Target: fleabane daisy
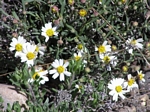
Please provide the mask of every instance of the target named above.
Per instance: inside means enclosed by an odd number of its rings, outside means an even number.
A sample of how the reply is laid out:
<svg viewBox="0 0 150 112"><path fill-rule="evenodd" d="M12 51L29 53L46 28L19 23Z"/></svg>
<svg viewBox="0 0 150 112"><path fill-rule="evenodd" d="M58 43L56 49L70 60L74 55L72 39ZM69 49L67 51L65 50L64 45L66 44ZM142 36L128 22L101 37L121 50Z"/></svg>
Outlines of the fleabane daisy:
<svg viewBox="0 0 150 112"><path fill-rule="evenodd" d="M37 44L36 47L35 52L41 54L39 55L43 56L46 49L46 46L42 46L41 44Z"/></svg>
<svg viewBox="0 0 150 112"><path fill-rule="evenodd" d="M81 93L82 88L84 88L80 85L76 84L75 87L76 88L77 88L79 93Z"/></svg>
<svg viewBox="0 0 150 112"><path fill-rule="evenodd" d="M109 53L105 53L107 54L103 54L99 55L100 58L103 63L106 64L107 71L111 71L111 66L110 66L111 64L113 68L114 67L116 66L118 61L116 56L109 55L111 54Z"/></svg>
<svg viewBox="0 0 150 112"><path fill-rule="evenodd" d="M81 44L76 45L76 48L78 52L81 52L81 54L87 53L87 48L84 47L83 44L79 43Z"/></svg>
<svg viewBox="0 0 150 112"><path fill-rule="evenodd" d="M133 49L138 48L142 49L143 48L143 44L139 43L144 41L143 40L142 38L137 39L137 40L132 38L127 40L126 41L127 47L125 48L129 50L128 51L131 55L133 51Z"/></svg>
<svg viewBox="0 0 150 112"><path fill-rule="evenodd" d="M102 45L98 45L100 46L98 47L95 46L95 51L98 51L100 55L107 52L111 51L111 46L109 45L107 45L107 41L104 41Z"/></svg>
<svg viewBox="0 0 150 112"><path fill-rule="evenodd" d="M114 60L115 58L116 60L115 56L112 56L108 53L104 54L99 55L100 58L103 63L108 64Z"/></svg>
<svg viewBox="0 0 150 112"><path fill-rule="evenodd" d="M81 60L82 59L82 55L81 52L78 52L78 54L76 53L74 53L74 60L77 61ZM84 68L86 63L87 65L87 61L86 60L82 60L82 61L84 65Z"/></svg>
<svg viewBox="0 0 150 112"><path fill-rule="evenodd" d="M78 54L74 53L74 57L75 61L79 61L80 60L82 56L81 52L78 52Z"/></svg>
<svg viewBox="0 0 150 112"><path fill-rule="evenodd" d="M39 81L39 84L45 84L46 81L49 81L48 77L46 76L48 73L48 71L46 70L42 70L44 69L40 67L39 69L35 69L35 73L31 76L33 77L27 81L30 82L34 82L35 80ZM40 81L40 79L41 79L41 80Z"/></svg>
<svg viewBox="0 0 150 112"><path fill-rule="evenodd" d="M52 22L48 22L50 23L46 23L44 27L42 27L42 31L41 35L45 37L46 38L45 41L46 43L49 39L49 38L55 35L56 37L58 34L58 32L56 32L57 27L52 27Z"/></svg>
<svg viewBox="0 0 150 112"><path fill-rule="evenodd" d="M22 51L23 49L23 45L26 44L26 39L25 39L21 36L17 37L19 38L12 38L12 42L10 44L11 47L10 48L9 47L10 51L14 51L15 50L16 51L15 56L16 57L18 57Z"/></svg>
<svg viewBox="0 0 150 112"><path fill-rule="evenodd" d="M64 60L62 59L58 59L60 60L55 59L53 63L51 65L55 68L53 70L49 70L49 74L55 74L51 77L54 79L57 79L55 78L59 77L60 81L64 81L65 79L64 75L69 76L71 76L71 73L67 71L67 67L69 64L69 62L64 62Z"/></svg>
<svg viewBox="0 0 150 112"><path fill-rule="evenodd" d="M144 76L146 75L141 72L143 71L137 71L138 75L137 76L140 81L145 82Z"/></svg>
<svg viewBox="0 0 150 112"><path fill-rule="evenodd" d="M128 78L127 82L123 83L126 85L127 85L127 90L131 91L133 88L138 88L138 84L136 83L135 78L130 75L132 74L128 74L127 78Z"/></svg>
<svg viewBox="0 0 150 112"><path fill-rule="evenodd" d="M30 43L36 46L35 53L39 54L38 53L41 55L39 56L43 56L46 49L46 46L42 46L40 43L36 44L35 43L34 41L30 41Z"/></svg>
<svg viewBox="0 0 150 112"><path fill-rule="evenodd" d="M37 57L37 54L35 53L36 45L33 45L29 43L28 43L23 46L23 50L21 54L20 52L21 62L26 62L28 66L32 66L31 65L33 66L34 65L34 61Z"/></svg>
<svg viewBox="0 0 150 112"><path fill-rule="evenodd" d="M114 78L116 79L112 79L108 85L108 87L111 91L110 90L109 95L113 96L113 100L116 101L118 100L118 96L119 96L123 99L125 99L125 98L124 94L130 91L124 89L126 88L124 85L125 80L121 78Z"/></svg>

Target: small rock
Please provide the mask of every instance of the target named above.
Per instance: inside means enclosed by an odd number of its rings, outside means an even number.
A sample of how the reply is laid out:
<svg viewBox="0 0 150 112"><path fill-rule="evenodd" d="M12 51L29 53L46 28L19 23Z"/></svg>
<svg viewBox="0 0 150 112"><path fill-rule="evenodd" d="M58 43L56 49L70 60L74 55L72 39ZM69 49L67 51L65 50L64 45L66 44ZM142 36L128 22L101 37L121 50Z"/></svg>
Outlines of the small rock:
<svg viewBox="0 0 150 112"><path fill-rule="evenodd" d="M21 92L17 92L15 87L11 85L1 84L0 85L0 95L4 101L3 103L4 109L3 107L3 111L6 110L7 106L7 102L8 103L12 106L14 102L19 101L19 103L22 107L23 105L22 111L20 112L23 112L24 108L28 108L27 107L26 103L25 103L27 99L25 94L24 94Z"/></svg>

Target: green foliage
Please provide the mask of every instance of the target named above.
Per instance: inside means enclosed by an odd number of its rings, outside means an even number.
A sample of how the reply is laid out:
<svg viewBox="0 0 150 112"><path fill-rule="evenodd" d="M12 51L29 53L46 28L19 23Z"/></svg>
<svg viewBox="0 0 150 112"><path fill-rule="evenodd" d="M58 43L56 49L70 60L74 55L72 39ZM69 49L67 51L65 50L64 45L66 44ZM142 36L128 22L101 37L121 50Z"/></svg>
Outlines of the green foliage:
<svg viewBox="0 0 150 112"><path fill-rule="evenodd" d="M131 0L133 1L125 0L82 0L20 0L22 1L4 2L7 4L6 8L2 7L0 11L2 14L2 20L0 21L2 28L6 29L1 33L5 33L0 37L3 41L4 35L9 44L12 38L16 38L20 35L24 37L29 42L34 41L36 45L39 43L46 48L43 56L37 55L37 59L33 61L35 66L28 67L25 63L21 62L19 57L11 59L14 52L9 51L10 44L6 46L6 49L0 46L0 52L5 55L5 59L0 55L0 63L7 61L7 70L2 71L2 73L11 70L14 72L8 76L9 81L20 90L24 92L27 96L28 100L26 103L28 107L24 112L69 112L75 112L80 110L88 112L97 111L102 107L104 107L104 101L111 99L108 95L109 92L108 87L108 83L111 79L119 77L127 79L127 75L133 73L133 64L136 66L140 65L140 70L148 63L150 54L150 47L146 45L149 40L149 36L150 26L147 5L143 0ZM63 59L69 62L69 66L65 69L72 74L69 78L65 76L65 81L61 81L55 80L51 74L48 74L49 81L43 85L39 82L43 80L42 78L36 79L32 82L29 82L29 79L32 79L36 72L35 67L38 66L48 70L52 69L51 63L56 59ZM106 60L100 58L99 47L106 41L111 46L109 54L117 58L114 59L116 63L111 64L108 57ZM48 42L45 42L45 38L42 34L42 29L48 22L52 22L52 27L57 27L56 30L59 33L49 38ZM142 48L137 48L131 44L127 45L127 40L133 38L134 41L140 38L144 40ZM11 112L13 110L16 112L20 112L21 108L18 102L15 102L12 107L8 103L7 112ZM82 44L83 49L82 56L79 60L75 60L74 53L78 53L82 49L77 49L77 44ZM129 65L129 70L124 72L121 68L125 65ZM60 90L68 92L63 96L59 95ZM82 88L75 88L76 83L77 84L82 86ZM133 50L133 54L128 53L131 47ZM108 96L101 96L100 93L104 93ZM115 44L116 49L112 48ZM98 51L94 51L97 47ZM84 61L88 62L85 65ZM2 100L0 98L0 105ZM7 59L8 56L11 60ZM105 56L108 53L104 53Z"/></svg>

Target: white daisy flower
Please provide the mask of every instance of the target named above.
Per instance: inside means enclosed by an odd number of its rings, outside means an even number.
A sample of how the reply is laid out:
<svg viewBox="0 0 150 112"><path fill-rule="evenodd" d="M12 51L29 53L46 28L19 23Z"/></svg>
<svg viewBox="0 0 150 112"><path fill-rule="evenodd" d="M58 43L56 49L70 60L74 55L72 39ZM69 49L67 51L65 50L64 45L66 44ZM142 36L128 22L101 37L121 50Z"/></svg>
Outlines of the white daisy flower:
<svg viewBox="0 0 150 112"><path fill-rule="evenodd" d="M111 51L111 46L109 45L107 45L107 41L104 41L103 44L98 47L95 46L95 51L98 51L100 55L107 52Z"/></svg>
<svg viewBox="0 0 150 112"><path fill-rule="evenodd" d="M102 4L102 0L99 0L99 4Z"/></svg>
<svg viewBox="0 0 150 112"><path fill-rule="evenodd" d="M79 61L82 57L82 56L81 52L78 52L78 54L74 53L74 57L75 61ZM83 60L83 64L87 64L87 61L85 60ZM85 68L85 65L84 66Z"/></svg>
<svg viewBox="0 0 150 112"><path fill-rule="evenodd" d="M32 66L34 65L34 61L37 57L37 54L35 53L36 45L32 45L29 43L28 43L23 46L23 50L21 54L20 53L21 61L22 62L26 62L28 65L29 66L33 65Z"/></svg>
<svg viewBox="0 0 150 112"><path fill-rule="evenodd" d="M52 22L48 22L50 23L45 24L45 27L42 27L42 31L41 35L47 38L45 40L46 43L49 39L49 37L51 37L55 35L56 37L58 34L58 32L56 32L57 27L52 27Z"/></svg>
<svg viewBox="0 0 150 112"><path fill-rule="evenodd" d="M133 49L138 48L142 49L143 48L143 44L139 43L144 41L143 40L142 38L137 39L137 40L132 38L127 40L126 41L127 47L125 48L129 50L128 51L131 55L133 53Z"/></svg>
<svg viewBox="0 0 150 112"><path fill-rule="evenodd" d="M118 100L118 96L119 96L123 99L125 99L124 93L125 95L125 93L130 91L124 90L126 87L124 85L125 80L121 78L116 78L112 80L111 80L109 84L108 83L108 87L111 91L110 90L109 95L113 96L113 100L116 101Z"/></svg>
<svg viewBox="0 0 150 112"><path fill-rule="evenodd" d="M80 60L82 56L81 52L78 52L78 54L74 53L74 58L77 62L78 61Z"/></svg>
<svg viewBox="0 0 150 112"><path fill-rule="evenodd" d="M99 55L100 58L102 62L106 64L107 71L111 71L111 66L110 66L111 64L113 68L114 67L116 66L118 61L116 56L112 56L108 53L104 54Z"/></svg>
<svg viewBox="0 0 150 112"><path fill-rule="evenodd" d="M54 69L49 71L49 74L54 74L52 77L53 79L57 79L55 78L59 77L60 81L64 81L65 79L64 75L69 76L71 76L71 73L67 71L67 68L66 68L69 64L69 62L64 62L64 60L62 59L58 59L60 60L55 59L55 61L51 64L54 68Z"/></svg>
<svg viewBox="0 0 150 112"><path fill-rule="evenodd" d="M78 44L76 47L77 51L80 52L81 52L81 54L87 53L87 48L85 48L82 44Z"/></svg>
<svg viewBox="0 0 150 112"><path fill-rule="evenodd" d="M141 72L143 71L137 71L138 75L138 79L143 82L145 82L144 76L146 75Z"/></svg>
<svg viewBox="0 0 150 112"><path fill-rule="evenodd" d="M107 64L112 63L113 60L117 58L114 56L110 56L110 54L108 53L104 54L99 55L100 58L103 63Z"/></svg>
<svg viewBox="0 0 150 112"><path fill-rule="evenodd" d="M136 87L137 89L138 87L138 85L135 80L131 75L130 73L127 77L128 77L127 83L126 81L124 84L127 85L127 88L129 91Z"/></svg>
<svg viewBox="0 0 150 112"><path fill-rule="evenodd" d="M42 46L41 44L37 44L36 47L35 52L39 53L41 57L42 56L43 56L46 49L46 46Z"/></svg>
<svg viewBox="0 0 150 112"><path fill-rule="evenodd" d="M46 81L49 81L48 77L45 75L49 73L48 72L47 70L43 70L42 68L38 69L35 69L35 73L33 74L31 79L28 80L28 82L34 82L35 80L39 81L40 77L41 79L39 83L40 84L45 84Z"/></svg>
<svg viewBox="0 0 150 112"><path fill-rule="evenodd" d="M46 46L43 46L39 43L38 42L37 46L34 41L30 41L31 44L35 45L36 45L36 50L35 48L35 53L39 53L41 55L39 56L43 56L46 49Z"/></svg>
<svg viewBox="0 0 150 112"><path fill-rule="evenodd" d="M12 42L10 44L11 47L10 48L9 47L10 51L14 51L15 50L16 51L15 56L16 57L18 57L22 51L23 49L23 45L26 44L26 40L21 36L17 37L19 38L12 38Z"/></svg>
<svg viewBox="0 0 150 112"><path fill-rule="evenodd" d="M82 86L77 84L76 83L75 88L77 88L79 93L81 93Z"/></svg>

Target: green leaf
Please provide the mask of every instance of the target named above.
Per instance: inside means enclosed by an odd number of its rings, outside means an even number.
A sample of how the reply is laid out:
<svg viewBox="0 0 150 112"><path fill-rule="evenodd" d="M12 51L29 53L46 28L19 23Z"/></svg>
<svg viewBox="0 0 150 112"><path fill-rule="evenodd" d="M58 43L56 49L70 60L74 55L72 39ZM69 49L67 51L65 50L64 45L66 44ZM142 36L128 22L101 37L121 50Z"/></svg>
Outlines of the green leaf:
<svg viewBox="0 0 150 112"><path fill-rule="evenodd" d="M0 9L0 13L1 11L4 15L9 16L11 16L9 14L5 12L1 7Z"/></svg>
<svg viewBox="0 0 150 112"><path fill-rule="evenodd" d="M16 13L17 12L13 11L12 14L15 19L19 20L19 18Z"/></svg>
<svg viewBox="0 0 150 112"><path fill-rule="evenodd" d="M65 7L66 3L66 0L59 0L60 6L61 4L61 10L60 8L61 12L61 16L63 17Z"/></svg>

